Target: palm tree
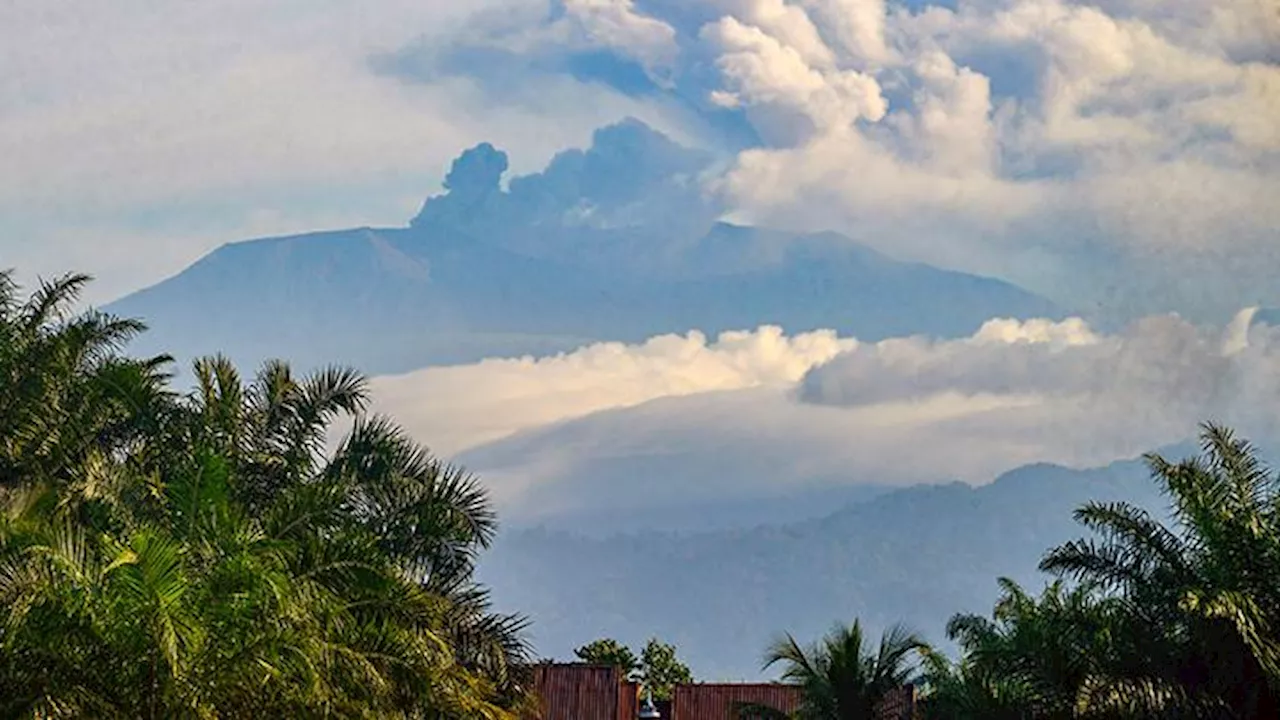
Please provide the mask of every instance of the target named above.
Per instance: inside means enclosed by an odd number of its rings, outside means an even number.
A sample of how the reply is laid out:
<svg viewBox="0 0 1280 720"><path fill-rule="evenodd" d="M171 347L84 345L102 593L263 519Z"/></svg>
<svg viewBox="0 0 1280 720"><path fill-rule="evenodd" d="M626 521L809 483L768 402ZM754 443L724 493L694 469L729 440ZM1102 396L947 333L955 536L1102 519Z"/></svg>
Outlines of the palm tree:
<svg viewBox="0 0 1280 720"><path fill-rule="evenodd" d="M927 644L898 625L883 633L877 648L868 647L860 621L854 621L851 626L838 625L816 645L803 648L789 633L777 641L766 652L765 670L781 662L783 666L782 681L801 688L803 699L799 717L805 720L871 720L888 697L912 682L915 670L911 655L926 650Z"/></svg>
<svg viewBox="0 0 1280 720"><path fill-rule="evenodd" d="M1280 479L1263 466L1251 445L1222 427L1210 424L1202 428L1202 456L1174 464L1154 454L1147 457L1153 476L1170 498L1172 524L1166 525L1140 509L1124 503L1085 505L1075 516L1098 537L1070 542L1048 553L1041 566L1044 570L1089 582L1114 595L1122 605L1131 636L1142 637L1143 666L1120 684L1101 683L1095 695L1100 698L1130 696L1137 685L1155 698L1181 694L1226 705L1238 717L1273 717L1280 713Z"/></svg>
<svg viewBox="0 0 1280 720"><path fill-rule="evenodd" d="M326 523L354 527L376 539L377 551L425 591L448 601L447 635L461 663L486 677L513 699L521 696L531 650L523 636L528 622L522 616L494 613L488 591L474 582L474 566L479 553L490 546L498 525L488 497L473 476L430 455L388 418L363 416L368 403L367 380L348 369L332 368L298 379L286 364L270 361L247 386L225 358L209 358L195 363L198 389L189 402L189 424L193 438L210 444L232 460L238 482L231 490L250 515L272 517L273 508L320 503L324 510L290 532L329 533ZM325 451L335 421L344 416L351 418L351 428L330 454Z"/></svg>
<svg viewBox="0 0 1280 720"><path fill-rule="evenodd" d="M1013 676L995 672L968 656L955 663L936 650L929 650L924 653L924 668L921 679L924 689L921 705L924 720L1032 720L1037 716L1033 710L1040 702L1033 684Z"/></svg>
<svg viewBox="0 0 1280 720"><path fill-rule="evenodd" d="M962 660L954 667L939 659L929 662L927 705L937 711L937 717L1008 717L1012 718L1213 717L1220 709L1210 699L1194 696L1172 682L1157 682L1148 669L1169 661L1171 646L1135 623L1128 604L1088 582L1070 587L1060 580L1049 585L1037 599L1008 579L1000 579L1002 594L990 619L974 615L957 615L948 623L948 635L962 646Z"/></svg>
<svg viewBox="0 0 1280 720"><path fill-rule="evenodd" d="M104 444L124 449L157 423L153 414L165 391L167 357L137 360L120 357L119 350L145 327L140 322L115 318L99 312L72 313L72 309L89 278L83 275L67 275L43 284L24 301L10 272L0 272L0 421L0 494L25 482L65 483L80 476L80 469L87 457Z"/></svg>
<svg viewBox="0 0 1280 720"><path fill-rule="evenodd" d="M461 666L439 629L452 608L377 555L373 537L330 524L325 542L279 531L323 512L322 506L294 504L265 524L247 517L231 503L225 463L206 453L198 465L165 477L162 500L168 511L164 521L127 522L121 531L95 537L65 512L49 512L39 498L11 509L4 530L0 580L5 666L0 678L3 715L137 717L342 716L416 717L428 708L442 718L505 717L485 679Z"/></svg>
<svg viewBox="0 0 1280 720"><path fill-rule="evenodd" d="M165 358L141 361L121 357L120 348L142 325L93 313L71 316L69 307L87 278L74 275L44 286L25 302L7 274L0 276L0 717L305 717L507 718L526 701L524 619L492 612L488 592L473 581L474 558L491 542L496 525L488 498L471 476L434 458L385 418L366 418L367 381L350 370L329 369L298 380L284 363L270 363L246 386L230 363L216 357L196 363L197 391L185 397L169 390ZM352 420L347 436L328 453L333 422L345 415Z"/></svg>

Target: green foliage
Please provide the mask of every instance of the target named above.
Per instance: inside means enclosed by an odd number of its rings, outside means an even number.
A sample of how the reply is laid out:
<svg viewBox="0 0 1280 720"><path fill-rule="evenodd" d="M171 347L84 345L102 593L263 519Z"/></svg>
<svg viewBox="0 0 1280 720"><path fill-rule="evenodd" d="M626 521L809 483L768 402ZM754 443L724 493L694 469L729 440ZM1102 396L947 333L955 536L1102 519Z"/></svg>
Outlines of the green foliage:
<svg viewBox="0 0 1280 720"><path fill-rule="evenodd" d="M669 700L676 685L693 683L694 679L690 669L678 659L676 646L651 638L641 653L641 682L650 691L656 699Z"/></svg>
<svg viewBox="0 0 1280 720"><path fill-rule="evenodd" d="M575 650L575 654L578 659L589 664L604 665L620 668L628 678L639 678L640 662L628 647L611 638L605 638L596 640Z"/></svg>
<svg viewBox="0 0 1280 720"><path fill-rule="evenodd" d="M674 686L692 683L694 679L691 670L678 659L676 647L653 638L648 641L639 659L631 649L610 638L596 640L575 650L575 655L584 662L621 668L628 678L639 683L657 699L666 700L671 698Z"/></svg>
<svg viewBox="0 0 1280 720"><path fill-rule="evenodd" d="M524 620L491 612L488 593L472 581L473 560L492 540L496 522L487 498L472 477L429 456L387 419L364 417L368 388L358 374L335 368L297 379L283 363L270 363L247 384L223 358L196 363L197 390L184 396L169 389L164 359L130 360L117 354L140 325L91 313L74 317L68 309L86 278L75 276L47 284L24 302L7 275L0 278L0 717L193 718L294 717L512 718L526 700ZM324 449L335 421L351 419L349 431L331 454Z"/></svg>
<svg viewBox="0 0 1280 720"><path fill-rule="evenodd" d="M767 705L747 702L740 702L735 704L730 708L734 720L793 720L792 715Z"/></svg>
<svg viewBox="0 0 1280 720"><path fill-rule="evenodd" d="M990 671L968 656L955 664L935 650L925 650L924 655L924 669L920 679L927 692L922 714L929 720L959 720L983 718L987 720L1030 720L1036 716L1037 693L1033 687L1017 678Z"/></svg>
<svg viewBox="0 0 1280 720"><path fill-rule="evenodd" d="M964 656L957 666L936 658L927 665L928 715L939 718L1260 718L1280 715L1280 478L1263 467L1252 447L1222 427L1207 425L1202 432L1202 456L1174 464L1154 455L1147 458L1153 477L1169 498L1171 521L1167 524L1126 503L1089 503L1075 513L1093 536L1059 546L1046 555L1041 567L1061 577L1036 599L1008 580L991 618L956 616L949 625L949 634L960 643Z"/></svg>
<svg viewBox="0 0 1280 720"><path fill-rule="evenodd" d="M913 656L927 649L925 642L899 626L885 632L875 647L866 641L861 624L855 620L850 626L838 625L819 642L809 647L802 646L789 634L776 641L766 653L765 668L781 664L783 682L801 687L803 703L799 716L802 720L857 720L874 718L879 707L891 693L898 691L912 680L916 671Z"/></svg>

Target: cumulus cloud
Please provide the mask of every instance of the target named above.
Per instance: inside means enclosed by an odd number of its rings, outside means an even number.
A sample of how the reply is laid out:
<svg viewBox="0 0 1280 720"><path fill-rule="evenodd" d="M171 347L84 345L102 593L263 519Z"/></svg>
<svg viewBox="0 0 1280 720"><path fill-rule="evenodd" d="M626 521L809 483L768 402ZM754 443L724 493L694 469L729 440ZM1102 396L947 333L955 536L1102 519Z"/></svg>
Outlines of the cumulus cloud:
<svg viewBox="0 0 1280 720"><path fill-rule="evenodd" d="M65 211L128 212L107 234L156 234L147 224L161 205L200 218L272 214L300 218L298 230L347 197L339 216L398 222L413 211L454 152L485 140L510 149L526 173L566 146L582 146L591 129L630 115L726 154L724 169L703 180L733 218L802 230L839 230L896 256L1004 276L1083 310L1124 319L1171 309L1217 321L1254 297L1280 267L1276 230L1280 215L1280 14L1265 0L974 0L947 6L903 0L489 0L477 3L386 2L373 11L350 0L275 4L268 11L247 0L161 11L141 0L92 7L55 0L0 8L0 208L25 215L8 225L45 228L33 242L52 242ZM93 256L64 248L61 257Z"/></svg>
<svg viewBox="0 0 1280 720"><path fill-rule="evenodd" d="M576 24L588 46L612 49L638 61L651 73L659 77L670 71L678 53L674 29L668 24L637 12L631 0L564 0L566 19Z"/></svg>
<svg viewBox="0 0 1280 720"><path fill-rule="evenodd" d="M892 340L858 348L809 373L801 386L800 398L807 402L847 407L926 398L949 392L964 395L1034 395L1050 400L1070 398L1091 401L1132 400L1134 404L1159 403L1173 415L1189 409L1215 415L1236 402L1232 360L1227 357L1220 338L1209 336L1174 315L1145 318L1121 335L1100 338L1083 326L1050 326L1046 333L1029 332L1015 323L1012 331L986 329L968 340L939 342L920 338Z"/></svg>
<svg viewBox="0 0 1280 720"><path fill-rule="evenodd" d="M882 64L890 58L885 33L887 7L884 0L803 0L802 5L821 27L826 29L827 42L838 51L852 66L864 69Z"/></svg>
<svg viewBox="0 0 1280 720"><path fill-rule="evenodd" d="M801 51L755 26L745 24L730 16L703 28L701 37L714 45L719 55L717 65L725 79L727 89L712 92L713 102L728 107L745 107L759 129L773 142L797 142L841 128L847 128L860 119L880 120L886 111L886 103L875 80L855 70L823 70L813 65Z"/></svg>
<svg viewBox="0 0 1280 720"><path fill-rule="evenodd" d="M377 378L373 386L379 408L390 413L439 452L451 454L525 430L608 409L637 405L658 398L767 386L787 386L796 382L811 368L854 346L854 341L837 338L833 332L823 331L788 337L778 327L764 327L752 332L727 332L712 341L699 332L656 337L639 346L605 342L553 357L486 360L474 365L427 369L401 376Z"/></svg>
<svg viewBox="0 0 1280 720"><path fill-rule="evenodd" d="M1044 461L1076 466L1100 465L1188 439L1205 419L1225 422L1262 441L1273 437L1280 424L1274 404L1259 400L1280 392L1280 334L1246 312L1225 328L1198 326L1172 315L1147 317L1114 334L1099 333L1077 318L1060 322L992 320L970 338L948 341L904 337L869 344L820 332L788 338L776 328L724 335L714 344L697 335L658 338L639 346L601 345L556 358L495 361L378 381L377 396L417 434L459 457L489 482L510 514L522 521L595 507L655 507L697 499L758 497L801 489L862 483L901 484L954 480L982 483L1021 464Z"/></svg>
<svg viewBox="0 0 1280 720"><path fill-rule="evenodd" d="M748 26L757 28L764 34L777 39L778 44L794 51L801 61L809 65L825 68L835 65L835 55L821 36L818 29L804 8L788 3L784 0L719 0L714 6L727 13L720 21L739 19Z"/></svg>
<svg viewBox="0 0 1280 720"><path fill-rule="evenodd" d="M472 14L502 10L515 15L537 0L483 0L465 3L397 1L368 4L343 0L270 4L235 0L223 3L162 6L145 0L92 4L54 0L0 5L0 233L0 250L44 271L100 270L112 288L135 287L180 267L158 258L193 258L209 248L256 233L265 214L291 222L272 230L307 231L336 219L352 224L401 224L440 181L441 171L459 149L487 140L518 150L519 171L535 170L562 148L583 145L595 128L631 114L661 124L647 106L616 91L563 76L529 82L525 96L496 105L469 77L444 77L413 85L371 70L371 57L414 41L437 42L466 34ZM107 253L130 255L130 268L116 268L99 261Z"/></svg>
<svg viewBox="0 0 1280 720"><path fill-rule="evenodd" d="M765 146L745 149L718 187L746 218L780 225L844 229L900 255L1002 274L1034 286L1054 284L1038 266L1061 264L1077 275L1123 267L1107 284L1139 269L1167 284L1193 265L1222 298L1207 309L1199 292L1183 286L1172 300L1179 309L1213 316L1247 301L1227 280L1239 277L1220 258L1227 253L1275 268L1275 195L1280 189L1280 70L1274 62L1280 43L1280 16L1248 0L1172 3L1116 2L1096 6L1058 0L962 3L956 10L927 5L918 11L851 1L842 26L831 2L797 2L821 22L837 62L821 69L801 61L821 54L791 45L785 36L741 11L720 20L703 37L716 45L722 84L708 93L733 102L762 130ZM1058 286L1059 296L1082 306L1115 299L1080 281L1076 292ZM1102 243L1104 253L1080 251L1091 243ZM1139 284L1129 302L1154 288Z"/></svg>
<svg viewBox="0 0 1280 720"><path fill-rule="evenodd" d="M1280 16L1256 0L1115 0L1088 4L1071 0L968 1L955 7L876 0L703 0L686 4L647 0L627 5L628 12L670 28L671 96L708 117L740 117L755 133L735 150L727 171L708 181L737 219L806 230L838 229L899 256L1004 276L1051 292L1061 301L1121 319L1173 308L1203 319L1221 320L1234 308L1257 299L1241 289L1239 268L1280 268L1274 240L1280 212L1272 201L1280 186L1280 67ZM1180 280L1194 268L1210 294ZM569 3L554 25L573 15Z"/></svg>

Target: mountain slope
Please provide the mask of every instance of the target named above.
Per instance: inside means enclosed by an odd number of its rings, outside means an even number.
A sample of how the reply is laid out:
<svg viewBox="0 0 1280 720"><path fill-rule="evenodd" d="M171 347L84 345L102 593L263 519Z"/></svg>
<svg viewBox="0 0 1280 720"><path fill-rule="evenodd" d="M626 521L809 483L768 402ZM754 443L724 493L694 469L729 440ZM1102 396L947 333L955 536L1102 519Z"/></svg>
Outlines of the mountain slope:
<svg viewBox="0 0 1280 720"><path fill-rule="evenodd" d="M866 339L920 333L946 337L967 335L992 316L1032 317L1060 315L1050 303L1000 281L893 261L847 242L811 243L796 237L777 259L732 267L697 264L704 249L698 244L678 275L658 276L631 273L625 257L611 261L612 269L588 270L569 259L525 255L448 228L429 232L417 228L348 230L240 243L219 249L174 278L112 304L109 311L147 319L154 330L144 342L185 357L220 350L250 364L271 356L285 356L303 364L346 361L375 373L397 372L433 364L465 362L493 355L545 354L570 349L592 340L638 341L654 335L697 328L709 333L776 323L794 332L828 327ZM762 230L716 225L703 239L708 246L736 241L738 249L717 251L738 261L761 245ZM595 242L607 245L606 230Z"/></svg>
<svg viewBox="0 0 1280 720"><path fill-rule="evenodd" d="M600 635L634 644L654 634L677 644L701 678L756 678L760 654L777 632L790 631L801 637L816 637L835 621L859 618L875 629L903 620L937 642L944 641L942 627L953 612L987 612L997 593L996 578L1007 575L1036 588L1044 578L1035 570L1040 557L1051 546L1082 535L1071 511L1088 500L1127 500L1149 508L1162 507L1159 496L1140 462L1127 461L1092 470L1073 470L1051 465L1031 465L1005 474L989 485L974 487L958 483L915 487L881 494L817 520L691 535L641 534L595 539L541 530L518 531L503 537L481 566L481 577L496 593L532 615L540 654L567 658L573 648Z"/></svg>
<svg viewBox="0 0 1280 720"><path fill-rule="evenodd" d="M866 339L917 333L944 336L966 336L991 316L1061 316L1051 303L1005 282L894 260L834 234L801 235L714 222L721 209L701 194L695 177L712 159L674 143L636 121L599 130L590 149L561 152L542 173L514 178L502 188L507 156L486 144L467 151L454 162L441 195L430 198L407 228L354 229L241 242L222 247L178 275L108 306L111 312L148 319L153 329L139 349L172 352L183 359L220 350L250 365L268 357L286 357L306 367L325 362L352 363L371 373L393 373L430 365L472 361L487 356L555 353L594 340L637 341L658 334L696 329L709 333L778 323L791 332L828 327Z"/></svg>

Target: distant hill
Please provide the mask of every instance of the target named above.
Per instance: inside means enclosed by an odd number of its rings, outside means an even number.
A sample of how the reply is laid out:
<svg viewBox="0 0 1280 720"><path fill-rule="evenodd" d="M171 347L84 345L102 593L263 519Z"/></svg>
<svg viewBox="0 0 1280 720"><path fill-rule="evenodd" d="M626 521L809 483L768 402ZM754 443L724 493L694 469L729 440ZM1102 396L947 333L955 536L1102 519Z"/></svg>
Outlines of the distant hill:
<svg viewBox="0 0 1280 720"><path fill-rule="evenodd" d="M710 333L777 323L791 332L828 327L866 339L920 333L946 337L968 335L990 317L1060 317L1063 313L1050 302L1003 281L897 261L835 234L800 235L714 222L718 210L702 198L692 179L710 160L677 145L635 121L598 132L592 149L562 153L541 173L513 179L502 189L507 156L485 144L459 156L446 182L447 193L430 199L408 227L352 229L234 243L220 248L175 277L112 303L110 312L145 318L153 328L138 349L174 352L183 359L220 350L251 365L267 357L287 357L302 366L345 361L378 375L493 356L555 353L598 340L636 341L661 333L698 329Z"/></svg>
<svg viewBox="0 0 1280 720"><path fill-rule="evenodd" d="M902 620L944 645L943 626L958 611L988 612L997 594L996 578L1007 575L1038 589L1044 580L1035 567L1047 548L1084 534L1071 516L1074 509L1088 500L1126 500L1147 508L1163 509L1162 502L1141 461L1122 461L1100 469L1074 470L1052 465L1032 465L1006 473L987 486L974 487L959 483L915 487L876 494L821 518L700 533L636 533L601 539L539 529L507 533L481 564L481 575L499 597L533 616L537 647L542 656L569 657L573 648L600 635L638 644L653 634L675 643L701 678L744 679L758 677L760 654L777 632L791 631L801 638L816 637L836 621L859 618L877 630ZM1184 448L1166 456L1184 457Z"/></svg>

